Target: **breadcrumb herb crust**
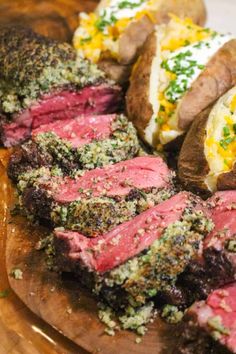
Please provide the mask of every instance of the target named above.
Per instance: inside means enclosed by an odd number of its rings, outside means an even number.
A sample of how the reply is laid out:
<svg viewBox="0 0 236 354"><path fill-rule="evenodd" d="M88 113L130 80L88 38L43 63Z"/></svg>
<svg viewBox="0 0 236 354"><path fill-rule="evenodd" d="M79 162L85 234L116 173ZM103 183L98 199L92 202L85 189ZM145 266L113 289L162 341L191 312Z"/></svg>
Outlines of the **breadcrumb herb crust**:
<svg viewBox="0 0 236 354"><path fill-rule="evenodd" d="M185 269L189 262L197 256L202 241L206 235L213 227L213 223L204 216L202 212L193 212L191 208L187 208L181 220L172 224L165 229L160 239L154 242L152 246L145 252L133 258L124 264L107 273L95 277L96 281L95 292L99 295L105 296L107 301L115 307L118 303L123 306L129 304L136 307L144 304L150 299L156 296L160 292L167 291L176 284L177 278ZM118 286L121 291L116 291Z"/></svg>
<svg viewBox="0 0 236 354"><path fill-rule="evenodd" d="M33 100L37 99L42 93L47 93L53 88L72 85L80 87L95 83L105 76L95 66L84 60L76 59L76 54L72 47L66 43L60 43L56 41L37 34L29 29L18 26L14 27L2 27L0 33L0 110L6 113L12 113L20 111L21 109L29 106Z"/></svg>
<svg viewBox="0 0 236 354"><path fill-rule="evenodd" d="M133 158L138 154L140 147L136 131L132 123L128 121L124 115L118 115L112 123L110 136L106 139L102 140L96 140L74 149L70 142L59 137L55 133L51 132L41 133L31 140L22 145L12 156L8 168L8 175L15 183L22 178L21 174L29 172L33 169L44 166L49 168L60 169L63 174L72 176L76 175L77 169L83 169L88 170L107 165L117 163L121 161Z"/></svg>

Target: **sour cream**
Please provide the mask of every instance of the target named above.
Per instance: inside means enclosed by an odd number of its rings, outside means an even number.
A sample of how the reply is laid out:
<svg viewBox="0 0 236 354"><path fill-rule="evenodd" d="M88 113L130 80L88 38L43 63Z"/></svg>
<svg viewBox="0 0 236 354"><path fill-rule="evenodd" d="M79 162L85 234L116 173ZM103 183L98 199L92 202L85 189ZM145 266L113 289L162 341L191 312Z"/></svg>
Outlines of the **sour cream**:
<svg viewBox="0 0 236 354"><path fill-rule="evenodd" d="M155 85L155 93L150 94L150 102L153 108L153 115L145 131L145 137L147 142L152 146L154 142L154 137L158 137L159 142L163 145L168 143L183 133L183 132L178 129L177 113L178 107L173 115L168 121L169 131L161 131L161 125L156 121L159 113L160 105L157 101L160 92L164 93L165 98L170 102L176 104L180 104L182 98L202 72L210 60L222 46L234 37L230 34L226 34L224 35L215 33L214 35L204 40L187 45L175 51L166 51L160 54L160 46L158 36L157 37L157 44L156 59L154 57L150 83L150 93L154 86L153 81L155 77L158 82ZM177 78L170 80L168 75L171 73L175 74ZM156 100L154 103L154 96Z"/></svg>
<svg viewBox="0 0 236 354"><path fill-rule="evenodd" d="M144 0L110 0L109 4L105 9L101 9L98 14L103 20L108 25L104 27L104 32L106 32L109 25L115 22L120 19L128 18L134 18L137 13L143 10L147 7L147 3L150 1Z"/></svg>

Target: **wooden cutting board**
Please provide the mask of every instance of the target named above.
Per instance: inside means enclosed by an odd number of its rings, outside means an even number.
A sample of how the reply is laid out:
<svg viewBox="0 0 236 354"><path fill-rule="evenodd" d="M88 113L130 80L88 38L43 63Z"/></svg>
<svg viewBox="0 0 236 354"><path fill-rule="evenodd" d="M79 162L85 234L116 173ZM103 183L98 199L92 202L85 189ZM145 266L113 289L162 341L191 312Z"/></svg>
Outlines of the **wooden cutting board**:
<svg viewBox="0 0 236 354"><path fill-rule="evenodd" d="M31 312L10 288L5 262L5 257L6 239L11 191L12 191L7 177L5 168L9 154L4 150L0 150L0 266L1 270L0 275L0 292L2 293L7 290L6 297L0 297L0 354L84 354L88 353L64 337L38 317Z"/></svg>

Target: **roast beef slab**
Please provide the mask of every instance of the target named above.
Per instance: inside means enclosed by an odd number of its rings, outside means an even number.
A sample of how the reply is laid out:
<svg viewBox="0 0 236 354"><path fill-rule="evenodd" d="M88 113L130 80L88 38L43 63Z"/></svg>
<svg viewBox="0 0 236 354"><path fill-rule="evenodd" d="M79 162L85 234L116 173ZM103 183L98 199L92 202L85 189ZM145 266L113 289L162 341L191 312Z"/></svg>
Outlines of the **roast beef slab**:
<svg viewBox="0 0 236 354"><path fill-rule="evenodd" d="M176 349L173 354L225 354L236 353L236 282L224 287L216 290L211 293L205 301L196 302L188 311L185 317L184 325L181 328L181 340L179 345L179 349Z"/></svg>
<svg viewBox="0 0 236 354"><path fill-rule="evenodd" d="M202 251L199 255L198 259L190 263L186 270L178 279L177 286L167 294L163 294L164 302L186 307L190 305L196 300L201 300L206 298L211 291L236 280L236 191L216 192L213 197L207 200L206 206L210 211L212 220L215 226L213 230L207 237L204 242Z"/></svg>
<svg viewBox="0 0 236 354"><path fill-rule="evenodd" d="M73 119L68 119L62 122L58 121L44 125L32 131L32 139L17 148L12 155L8 167L8 175L15 183L19 179L21 174L40 167L45 166L49 168L60 168L65 175L68 175L76 169L91 169L118 162L135 157L139 150L139 144L136 132L131 122L130 123L124 115L111 114L113 115L93 115L83 116Z"/></svg>
<svg viewBox="0 0 236 354"><path fill-rule="evenodd" d="M32 130L54 121L74 118L82 114L100 114L111 113L119 111L122 101L121 89L110 81L106 80L103 73L90 63L81 59L76 59L76 53L70 45L65 43L60 43L35 33L29 29L18 27L2 27L0 34L0 117L0 141L7 147L19 144L30 136Z"/></svg>
<svg viewBox="0 0 236 354"><path fill-rule="evenodd" d="M115 226L132 218L141 212L167 198L173 193L172 186L172 173L168 168L164 161L159 157L139 157L102 168L98 168L90 171L83 171L82 174L74 178L66 177L52 177L49 172L47 177L43 168L42 175L34 180L29 178L30 184L22 189L21 202L27 213L36 217L53 223L53 225L62 226L70 229L79 231L90 236L96 236L114 228ZM18 183L22 185L22 180Z"/></svg>
<svg viewBox="0 0 236 354"><path fill-rule="evenodd" d="M118 226L110 232L95 239L89 239L79 233L57 229L54 233L54 243L56 251L57 264L60 270L75 273L84 284L106 300L112 306L116 308L123 307L128 305L137 306L143 305L151 298L155 297L159 291L174 286L177 277L185 268L192 258L196 258L204 238L212 226L208 219L208 214L196 197L186 192L181 192L170 199L146 211L129 221Z"/></svg>

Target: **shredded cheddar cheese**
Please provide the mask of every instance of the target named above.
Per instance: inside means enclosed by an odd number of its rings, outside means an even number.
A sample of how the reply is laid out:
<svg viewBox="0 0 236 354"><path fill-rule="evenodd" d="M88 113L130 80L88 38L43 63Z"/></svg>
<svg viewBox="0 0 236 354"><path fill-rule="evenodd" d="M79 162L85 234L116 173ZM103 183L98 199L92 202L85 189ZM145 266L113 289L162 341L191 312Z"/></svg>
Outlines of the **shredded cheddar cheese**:
<svg viewBox="0 0 236 354"><path fill-rule="evenodd" d="M218 101L213 108L208 118L206 129L206 138L204 144L204 151L209 167L210 171L206 178L206 183L211 191L215 191L218 176L224 173L231 171L236 161L236 88L233 88L218 100Z"/></svg>
<svg viewBox="0 0 236 354"><path fill-rule="evenodd" d="M234 95L232 100L230 104L230 108L231 112L235 112L236 110L236 95Z"/></svg>
<svg viewBox="0 0 236 354"><path fill-rule="evenodd" d="M158 114L157 121L160 125L160 131L167 131L171 130L169 123L170 118L172 117L176 110L178 102L178 100L170 99L170 97L167 97L167 90L170 84L172 85L171 89L174 90L174 83L180 73L174 68L168 67L168 65L163 65L166 63L165 58L169 56L169 54L187 46L192 44L197 43L210 37L213 33L213 31L203 28L194 24L191 19L185 19L183 20L171 14L172 19L169 24L166 28L166 32L161 44L161 51L163 54L162 68L164 72L163 76L165 77L165 84L164 89L158 92L158 99L160 103L160 109ZM184 63L183 68L183 75L185 72L186 61L188 58L183 56L178 58L175 66L177 67L181 65L181 59ZM182 91L186 91L187 87L183 87ZM193 61L191 57L192 63Z"/></svg>
<svg viewBox="0 0 236 354"><path fill-rule="evenodd" d="M118 0L115 2L110 0L110 9L109 6L105 9L101 9L98 14L92 13L88 14L82 13L80 16L80 25L74 34L73 43L75 48L80 56L90 59L92 62L97 63L101 57L108 55L113 58L117 59L119 55L118 39L122 35L129 24L133 21L139 20L141 18L146 15L155 24L155 19L152 12L154 8L156 9L159 0ZM122 10L123 15L119 16Z"/></svg>

